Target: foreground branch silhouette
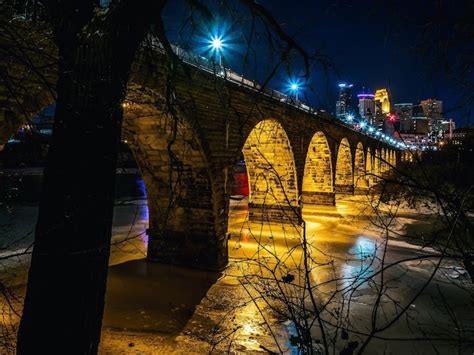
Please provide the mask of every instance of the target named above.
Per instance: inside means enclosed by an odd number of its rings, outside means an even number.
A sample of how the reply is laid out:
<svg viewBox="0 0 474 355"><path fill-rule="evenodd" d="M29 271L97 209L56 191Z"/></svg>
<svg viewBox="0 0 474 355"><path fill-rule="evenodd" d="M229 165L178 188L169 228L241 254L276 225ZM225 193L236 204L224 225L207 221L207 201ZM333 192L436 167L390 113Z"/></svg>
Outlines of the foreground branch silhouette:
<svg viewBox="0 0 474 355"><path fill-rule="evenodd" d="M98 352L109 256L114 196L114 185L118 145L120 141L123 112L122 103L126 94L132 64L147 36L151 34L159 40L169 57L170 68L175 68L177 58L172 53L162 21L162 13L167 1L136 0L116 0L102 8L97 1L45 1L11 2L11 12L6 11L6 22L19 17L25 26L21 36L28 36L28 28L36 23L45 23L51 30L44 33L57 49L57 80L53 90L56 106L52 139L45 172L26 297L18 335L17 352L21 354L56 351L93 354ZM304 51L285 33L266 10L252 1L244 1L247 10L265 22L273 33L291 48L295 48L304 55ZM210 13L205 3L195 0L187 2L201 13ZM174 96L170 87L168 97Z"/></svg>

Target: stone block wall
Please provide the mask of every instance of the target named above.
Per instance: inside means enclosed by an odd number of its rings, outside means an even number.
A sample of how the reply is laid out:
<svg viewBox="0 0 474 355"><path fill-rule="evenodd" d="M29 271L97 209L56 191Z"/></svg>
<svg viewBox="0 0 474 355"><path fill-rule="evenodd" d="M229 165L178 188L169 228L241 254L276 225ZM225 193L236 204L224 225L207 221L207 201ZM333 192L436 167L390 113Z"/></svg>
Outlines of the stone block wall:
<svg viewBox="0 0 474 355"><path fill-rule="evenodd" d="M235 163L243 151L249 170L253 192L250 211L251 218L279 221L285 223L300 223L290 217L301 209L301 203L311 204L334 205L334 192L353 192L354 157L358 142L373 152L387 146L381 142L350 129L323 112L309 113L246 87L226 81L213 74L186 64L178 65L176 72L170 73L163 54L156 52L153 61L148 57L138 55L130 81L124 116L123 136L130 144L141 170L147 190L150 220L148 257L152 260L183 264L206 268L223 268L227 262L227 223L230 191ZM57 67L48 64L47 83L40 83L33 77L15 91L15 101L21 103L27 116L39 111L45 105L51 103L50 89L54 90ZM0 69L9 73L9 77L24 79L25 68L11 58L1 58ZM3 90L0 94L2 108L18 116L9 92ZM258 132L262 132L261 122L270 122L267 139L255 139ZM38 58L34 62L44 66L44 58L54 59L54 49L50 49L51 56ZM318 132L324 135L326 141L312 142ZM378 164L371 165L375 173L381 173ZM339 149L343 140L345 148ZM47 43L42 48L49 50Z"/></svg>

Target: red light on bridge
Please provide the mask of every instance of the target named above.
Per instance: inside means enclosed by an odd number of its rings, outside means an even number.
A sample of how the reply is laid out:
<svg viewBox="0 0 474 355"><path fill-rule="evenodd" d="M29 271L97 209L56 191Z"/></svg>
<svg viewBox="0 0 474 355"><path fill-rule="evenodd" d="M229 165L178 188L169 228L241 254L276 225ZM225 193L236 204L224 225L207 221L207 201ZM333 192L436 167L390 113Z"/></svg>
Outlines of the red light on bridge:
<svg viewBox="0 0 474 355"><path fill-rule="evenodd" d="M246 169L242 171L238 171L234 173L234 182L232 188L232 195L238 195L249 196L248 178Z"/></svg>
<svg viewBox="0 0 474 355"><path fill-rule="evenodd" d="M389 121L389 122L394 123L396 120L396 115L392 113L390 113L390 115L389 113L387 117Z"/></svg>

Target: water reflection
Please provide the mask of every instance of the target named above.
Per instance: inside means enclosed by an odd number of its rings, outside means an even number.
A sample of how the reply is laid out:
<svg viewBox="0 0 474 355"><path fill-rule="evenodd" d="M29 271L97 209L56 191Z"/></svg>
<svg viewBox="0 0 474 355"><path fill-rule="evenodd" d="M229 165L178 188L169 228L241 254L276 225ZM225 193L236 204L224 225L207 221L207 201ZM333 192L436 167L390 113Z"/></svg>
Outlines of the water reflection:
<svg viewBox="0 0 474 355"><path fill-rule="evenodd" d="M158 333L170 339L173 350L178 344L181 350L204 349L207 353L213 345L223 352L231 351L245 353L266 350L298 354L297 348L291 344L290 335L296 333L295 325L276 312L269 301L276 293L274 285L278 282L284 292L292 293L293 300L298 300L297 287L305 281L297 271L303 268L302 236L300 227L284 225L263 225L247 221L247 199L241 198L231 201L228 229L232 236L229 242L230 265L223 276L216 274L157 264L147 263L143 260L146 254L148 239L145 232L148 226L148 211L145 188L142 179L136 179L137 196L125 196L117 201L114 212L112 253L110 261L113 266L111 270L105 324L109 329L124 329L131 324L142 333L132 341L137 342L148 336L154 340ZM370 223L359 209L360 202L339 201L341 207L307 208L303 210L309 244L311 279L312 285L318 285L318 300L326 300L337 287L344 288L363 276L374 272L379 265L372 258L381 252L380 238L361 231ZM33 228L36 218L35 206L19 206L14 206L17 226L21 223ZM150 341L153 347L141 349L146 353L168 352L160 350L161 342ZM104 339L130 339L125 331L109 335ZM366 299L356 299L360 306ZM274 338L279 342L280 349L275 345ZM262 299L262 294L268 296L267 300ZM268 277L267 282L262 281L262 277ZM364 283L361 289L368 289ZM267 323L273 327L271 332Z"/></svg>

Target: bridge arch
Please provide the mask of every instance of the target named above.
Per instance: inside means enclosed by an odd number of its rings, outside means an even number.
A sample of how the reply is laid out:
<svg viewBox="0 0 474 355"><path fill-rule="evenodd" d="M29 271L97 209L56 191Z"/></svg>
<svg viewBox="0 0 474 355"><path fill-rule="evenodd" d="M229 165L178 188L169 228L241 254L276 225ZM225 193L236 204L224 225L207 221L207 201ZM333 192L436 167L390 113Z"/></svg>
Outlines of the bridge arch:
<svg viewBox="0 0 474 355"><path fill-rule="evenodd" d="M382 174L386 172L387 171L386 156L386 151L384 147L382 147L380 151L380 173Z"/></svg>
<svg viewBox="0 0 474 355"><path fill-rule="evenodd" d="M176 118L171 117L167 112L163 99L160 95L151 90L129 91L129 100L125 108L123 126L123 138L127 140L134 154L144 180L147 193L149 217L148 242L148 259L169 263L216 269L224 267L227 263L227 213L217 213L225 203L225 197L211 176L206 152L199 131L181 115Z"/></svg>
<svg viewBox="0 0 474 355"><path fill-rule="evenodd" d="M370 148L370 147L367 148L366 157L366 174L368 185L371 186L374 184L374 175L373 177L374 171L374 165L372 152Z"/></svg>
<svg viewBox="0 0 474 355"><path fill-rule="evenodd" d="M391 164L390 149L388 148L386 148L385 153L385 166L386 172L390 171L391 169Z"/></svg>
<svg viewBox="0 0 474 355"><path fill-rule="evenodd" d="M378 148L375 149L374 164L373 170L374 174L374 182L376 182L380 179L381 175L381 156L380 149Z"/></svg>
<svg viewBox="0 0 474 355"><path fill-rule="evenodd" d="M302 198L303 204L330 205L335 205L335 200L333 178L332 158L327 138L323 132L319 131L314 134L308 147L305 162L302 189Z"/></svg>
<svg viewBox="0 0 474 355"><path fill-rule="evenodd" d="M276 119L265 119L255 125L245 141L242 151L246 163L249 185L249 219L264 222L293 222L299 220L299 208L297 178L295 162L292 148L287 134L281 124Z"/></svg>
<svg viewBox="0 0 474 355"><path fill-rule="evenodd" d="M387 147L385 150L385 159L384 157L385 163L385 170L386 172L390 170L390 151Z"/></svg>
<svg viewBox="0 0 474 355"><path fill-rule="evenodd" d="M354 183L353 173L352 158L351 147L349 142L347 138L343 138L340 143L338 148L336 164L335 179L335 193L353 193Z"/></svg>
<svg viewBox="0 0 474 355"><path fill-rule="evenodd" d="M354 182L355 188L364 189L368 187L366 176L366 164L365 160L366 160L364 152L364 148L362 142L358 142L356 147L354 163Z"/></svg>

